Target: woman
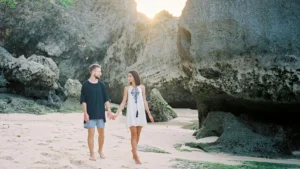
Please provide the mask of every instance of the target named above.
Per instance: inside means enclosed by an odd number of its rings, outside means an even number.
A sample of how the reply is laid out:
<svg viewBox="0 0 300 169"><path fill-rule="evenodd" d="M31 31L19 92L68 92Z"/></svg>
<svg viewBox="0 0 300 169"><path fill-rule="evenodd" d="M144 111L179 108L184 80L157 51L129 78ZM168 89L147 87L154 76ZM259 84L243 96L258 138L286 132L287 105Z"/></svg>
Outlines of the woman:
<svg viewBox="0 0 300 169"><path fill-rule="evenodd" d="M143 126L147 124L145 108L147 112L150 120L154 124L154 120L149 110L148 104L146 100L146 94L145 90L146 90L144 85L141 85L140 79L138 73L135 71L130 71L128 74L128 78L129 86L128 86L124 88L123 99L121 104L116 113L115 117L117 117L121 111L122 111L127 101L127 111L126 115L127 121L126 125L130 128L131 136L131 142L133 158L135 160L136 164L141 164L141 162L137 154L137 147L139 140L141 131Z"/></svg>

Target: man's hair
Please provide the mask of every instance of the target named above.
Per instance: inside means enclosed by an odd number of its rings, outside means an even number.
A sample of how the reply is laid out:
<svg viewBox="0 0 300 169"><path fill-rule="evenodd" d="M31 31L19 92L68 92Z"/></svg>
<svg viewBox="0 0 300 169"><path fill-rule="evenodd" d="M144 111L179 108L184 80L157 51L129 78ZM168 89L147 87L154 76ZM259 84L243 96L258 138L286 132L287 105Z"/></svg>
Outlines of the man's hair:
<svg viewBox="0 0 300 169"><path fill-rule="evenodd" d="M90 64L89 71L91 73L93 73L91 72L97 68L100 68L101 70L101 65L97 64L92 64L91 66Z"/></svg>

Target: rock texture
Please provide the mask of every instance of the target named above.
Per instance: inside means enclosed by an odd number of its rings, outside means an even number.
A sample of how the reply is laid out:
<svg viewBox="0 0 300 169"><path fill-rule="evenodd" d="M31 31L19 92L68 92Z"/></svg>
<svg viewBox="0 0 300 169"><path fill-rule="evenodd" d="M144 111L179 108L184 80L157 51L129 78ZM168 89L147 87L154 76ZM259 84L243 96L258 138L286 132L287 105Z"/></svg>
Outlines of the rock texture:
<svg viewBox="0 0 300 169"><path fill-rule="evenodd" d="M37 103L34 99L30 98L27 98L19 95L7 94L0 94L0 112L3 113L20 113L39 114L44 114L48 112L53 112L53 110L46 106L41 105Z"/></svg>
<svg viewBox="0 0 300 169"><path fill-rule="evenodd" d="M201 126L209 111L218 110L229 111L238 116L241 112L255 116L259 119L267 121L271 121L281 124L292 125L298 123L295 118L299 111L297 107L300 107L300 35L300 20L298 16L300 15L300 2L296 0L287 1L273 0L275 1L243 0L239 1L205 0L188 0L179 23L179 31L178 46L182 52L180 52L184 68L191 79L189 87L197 102L199 113L199 122Z"/></svg>
<svg viewBox="0 0 300 169"><path fill-rule="evenodd" d="M80 82L78 80L68 79L64 87L65 90L64 93L66 97L71 98L77 99L79 102L80 98L81 90L82 86Z"/></svg>
<svg viewBox="0 0 300 169"><path fill-rule="evenodd" d="M30 96L38 98L43 98L48 97L50 91L57 88L57 83L59 75L59 71L55 63L51 59L40 56L33 55L27 59L23 56L16 58L12 57L7 51L0 47L0 56L1 64L0 68L1 68L4 74L5 79L9 82L9 87L13 89L16 93L25 95L26 96Z"/></svg>
<svg viewBox="0 0 300 169"><path fill-rule="evenodd" d="M123 30L126 25L131 25L136 19L136 5L134 0L102 0L74 1L74 6L63 7L59 0L43 0L36 2L29 0L25 0L18 3L15 9L7 8L1 2L0 7L1 22L0 27L1 45L16 57L24 55L26 58L34 54L42 55L54 59L60 70L60 77L59 81L63 87L68 78L86 80L88 73L88 69L84 70L83 68L88 66L92 63L101 61L104 57L108 47L122 35Z"/></svg>
<svg viewBox="0 0 300 169"><path fill-rule="evenodd" d="M178 18L170 17L170 14L163 12L158 14L153 21L146 19L140 13L137 23L127 28L124 32L120 39L115 42L108 48L107 53L102 63L105 70L110 70L104 73L104 77L105 81L109 87L109 92L113 101L121 102L122 96L120 95L127 84L127 73L131 70L135 70L139 73L144 85L146 86L146 90L148 97L153 88L159 89L164 99L173 107L195 107L195 103L190 91L185 86L188 81L187 76L183 73L180 62L179 52L177 46Z"/></svg>
<svg viewBox="0 0 300 169"><path fill-rule="evenodd" d="M134 0L99 0L75 1L74 6L65 7L61 6L59 0L44 0L34 3L28 0L24 0L17 5L15 9L7 8L0 4L0 16L2 21L0 25L0 32L1 45L6 49L15 57L23 55L27 58L33 54L45 56L52 59L57 64L60 71L59 82L61 86L64 86L68 78L77 79L82 82L88 78L89 74L87 69L90 64L97 62L103 66L103 79L108 87L112 101L119 103L122 98L121 94L124 88L127 84L127 72L130 70L137 70L140 74L149 95L152 88L158 88L166 101L173 107L192 107L196 108L196 103L186 84L189 78L183 73L180 62L179 52L177 46L178 18L174 18L165 11L157 15L155 20L151 21L146 17L136 11L136 4Z"/></svg>
<svg viewBox="0 0 300 169"><path fill-rule="evenodd" d="M155 88L151 91L150 103L152 111L151 112L151 113L153 117L156 122L165 122L177 117L177 115L175 111L172 108L164 99L161 95L159 91Z"/></svg>
<svg viewBox="0 0 300 169"><path fill-rule="evenodd" d="M282 127L274 125L267 125L256 123L252 126L245 123L230 113L218 112L210 112L205 120L202 128L198 132L196 138L202 138L210 136L217 136L219 137L217 141L213 143L205 144L197 144L198 147L210 152L223 152L242 155L261 157L270 157L286 155L291 155L285 133Z"/></svg>

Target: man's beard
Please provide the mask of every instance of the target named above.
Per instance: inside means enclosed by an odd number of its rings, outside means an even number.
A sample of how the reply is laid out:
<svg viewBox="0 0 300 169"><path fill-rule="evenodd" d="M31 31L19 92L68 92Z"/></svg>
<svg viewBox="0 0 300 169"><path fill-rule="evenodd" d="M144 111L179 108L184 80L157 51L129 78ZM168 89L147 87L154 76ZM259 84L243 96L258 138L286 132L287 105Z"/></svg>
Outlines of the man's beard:
<svg viewBox="0 0 300 169"><path fill-rule="evenodd" d="M95 78L99 80L100 78L100 76L98 76L94 75Z"/></svg>

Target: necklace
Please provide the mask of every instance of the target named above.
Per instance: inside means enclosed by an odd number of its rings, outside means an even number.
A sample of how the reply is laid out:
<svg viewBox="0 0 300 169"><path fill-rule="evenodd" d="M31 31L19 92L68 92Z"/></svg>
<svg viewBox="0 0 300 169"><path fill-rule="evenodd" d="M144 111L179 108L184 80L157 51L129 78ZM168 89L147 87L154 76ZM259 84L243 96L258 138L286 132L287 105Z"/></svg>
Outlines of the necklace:
<svg viewBox="0 0 300 169"><path fill-rule="evenodd" d="M140 93L137 87L135 88L133 87L131 91L131 94L134 98L136 105L137 108L137 100ZM138 109L136 113L136 118L138 118Z"/></svg>

